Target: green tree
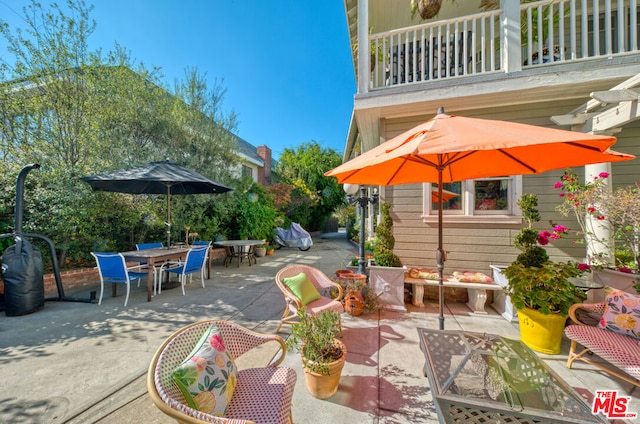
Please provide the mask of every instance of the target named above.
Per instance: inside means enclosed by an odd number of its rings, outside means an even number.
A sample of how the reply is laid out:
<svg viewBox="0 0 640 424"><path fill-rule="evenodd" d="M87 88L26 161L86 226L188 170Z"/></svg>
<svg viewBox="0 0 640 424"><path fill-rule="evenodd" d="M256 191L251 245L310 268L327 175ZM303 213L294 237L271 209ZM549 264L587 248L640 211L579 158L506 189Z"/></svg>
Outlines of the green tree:
<svg viewBox="0 0 640 424"><path fill-rule="evenodd" d="M395 244L395 238L392 231L393 224L393 220L390 213L391 205L388 201L380 203L381 221L376 228L376 241L373 255L377 266L397 267L402 265L400 259L393 251Z"/></svg>
<svg viewBox="0 0 640 424"><path fill-rule="evenodd" d="M323 147L315 141L300 144L296 149L287 148L281 155L276 165L274 172L278 181L296 187L291 193L291 201L285 211L287 218L300 224L308 230L321 230L326 220L337 207L345 204L345 194L335 178L324 177L325 172L341 164L341 155L333 149Z"/></svg>
<svg viewBox="0 0 640 424"><path fill-rule="evenodd" d="M0 19L0 34L11 56L0 64L0 160L3 170L0 174L0 219L3 232L11 231L15 192L15 179L23 165L38 162L42 167L29 176L25 196L25 230L49 236L59 250L60 264L86 256L89 250L127 249L146 238L162 239L167 199L163 196L137 196L94 192L78 177L138 165L154 160L170 158L223 183L230 184L233 180L235 140L232 134L236 120L234 113L226 113L222 107L225 92L220 82L207 87L206 76L195 69L186 70L184 80L175 81L175 94L162 85L160 69L137 64L125 48L117 44L112 51L91 50L87 41L97 25L90 17L92 7L81 0L68 0L64 10L55 3L47 9L35 0L23 9L25 28L13 28ZM226 219L215 214L225 210L226 195L219 203L219 196L176 196L172 201L172 209L186 211L173 226L213 227Z"/></svg>

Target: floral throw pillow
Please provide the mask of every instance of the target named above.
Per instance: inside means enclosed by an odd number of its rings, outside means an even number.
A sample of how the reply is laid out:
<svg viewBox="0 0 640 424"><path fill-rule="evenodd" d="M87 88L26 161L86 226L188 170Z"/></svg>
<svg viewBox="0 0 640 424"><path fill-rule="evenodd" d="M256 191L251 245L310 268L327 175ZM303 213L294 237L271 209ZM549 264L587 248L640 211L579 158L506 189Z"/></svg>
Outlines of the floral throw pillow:
<svg viewBox="0 0 640 424"><path fill-rule="evenodd" d="M238 371L233 359L227 350L218 327L213 325L204 334L193 350L182 363L174 370L172 377L182 392L188 405L192 408L216 416L223 416L232 397L236 384Z"/></svg>
<svg viewBox="0 0 640 424"><path fill-rule="evenodd" d="M608 293L605 299L606 304L604 313L600 320L598 327L639 339L640 339L640 297L619 290L615 290Z"/></svg>

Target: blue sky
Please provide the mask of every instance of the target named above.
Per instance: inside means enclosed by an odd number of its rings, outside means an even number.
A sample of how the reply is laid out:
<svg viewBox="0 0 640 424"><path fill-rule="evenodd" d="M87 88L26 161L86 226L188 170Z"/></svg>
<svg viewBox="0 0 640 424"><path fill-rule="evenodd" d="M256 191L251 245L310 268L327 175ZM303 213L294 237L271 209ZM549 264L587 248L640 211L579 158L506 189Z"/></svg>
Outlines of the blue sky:
<svg viewBox="0 0 640 424"><path fill-rule="evenodd" d="M174 79L183 77L186 67L196 67L207 74L211 87L217 78L227 90L224 102L225 109L236 111L239 123L235 133L254 145L268 144L277 158L285 147L295 147L301 143L313 140L342 153L349 123L355 90L355 79L350 54L343 0L300 1L288 0L95 0L86 2L95 6L91 16L98 25L89 41L92 48L112 49L116 41L129 50L132 58L147 65L161 67L165 82L172 86ZM13 26L21 26L22 7L31 2L24 0L0 0L0 17ZM51 0L41 0L43 5L50 4Z"/></svg>

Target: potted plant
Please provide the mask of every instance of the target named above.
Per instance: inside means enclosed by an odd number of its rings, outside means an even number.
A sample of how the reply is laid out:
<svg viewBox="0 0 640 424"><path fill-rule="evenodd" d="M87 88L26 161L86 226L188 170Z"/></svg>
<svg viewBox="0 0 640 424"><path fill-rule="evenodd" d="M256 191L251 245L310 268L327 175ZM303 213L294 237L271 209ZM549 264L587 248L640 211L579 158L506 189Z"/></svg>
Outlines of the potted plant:
<svg viewBox="0 0 640 424"><path fill-rule="evenodd" d="M406 311L404 304L404 276L405 268L403 267L399 258L393 251L395 244L395 239L392 232L393 222L390 212L392 206L387 202L381 202L380 207L381 219L375 231L375 242L373 252L373 260L375 264L368 267L369 271L369 282L373 291L380 294L379 301L385 308L402 311Z"/></svg>
<svg viewBox="0 0 640 424"><path fill-rule="evenodd" d="M553 354L559 353L564 327L570 306L585 299L585 293L571 282L570 278L580 277L583 272L590 270L588 265L571 262L554 262L550 260L545 248L541 247L549 243L549 239L558 239L569 233L565 227L558 225L554 226L553 231L538 231L533 228L533 223L541 220L537 208L537 196L533 194L524 194L518 202L527 226L514 237L514 246L523 252L502 273L509 279L505 291L518 311L521 339L527 346L542 353Z"/></svg>
<svg viewBox="0 0 640 424"><path fill-rule="evenodd" d="M287 339L286 344L289 350L294 349L300 352L305 375L307 388L311 395L321 400L330 397L337 391L347 352L345 345L336 336L339 325L339 314L335 311L323 311L316 315L309 315L304 307L298 311L299 322L292 324L291 329L291 336Z"/></svg>
<svg viewBox="0 0 640 424"><path fill-rule="evenodd" d="M270 243L266 245L266 255L269 256L274 254L275 252L275 246L271 243Z"/></svg>
<svg viewBox="0 0 640 424"><path fill-rule="evenodd" d="M254 247L254 255L257 257L264 257L266 254L267 246L269 245L265 244L259 244Z"/></svg>
<svg viewBox="0 0 640 424"><path fill-rule="evenodd" d="M359 274L349 273L341 273L336 275L336 282L341 286L345 295L343 299L345 311L351 315L357 316L363 313L373 313L379 309L378 295L367 285L366 276Z"/></svg>
<svg viewBox="0 0 640 424"><path fill-rule="evenodd" d="M580 183L574 171L566 170L559 181L553 187L560 192L562 203L556 209L565 216L574 216L581 229L575 233L578 237L576 242L585 244L587 249L587 261L594 269L594 280L617 289L629 292L633 290L640 292L640 284L637 277L640 266L640 245L636 237L640 230L640 191L637 185L621 187L611 190L607 185L608 173L602 172L586 183Z"/></svg>

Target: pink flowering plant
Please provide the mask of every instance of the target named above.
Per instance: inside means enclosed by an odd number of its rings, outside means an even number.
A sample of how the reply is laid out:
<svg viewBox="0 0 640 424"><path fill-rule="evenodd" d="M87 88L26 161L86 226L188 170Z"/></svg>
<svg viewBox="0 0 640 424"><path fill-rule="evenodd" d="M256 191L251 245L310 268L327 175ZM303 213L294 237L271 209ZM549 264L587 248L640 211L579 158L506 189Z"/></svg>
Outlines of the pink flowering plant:
<svg viewBox="0 0 640 424"><path fill-rule="evenodd" d="M556 225L550 230L539 231L533 228L533 224L541 219L537 207L537 196L533 194L524 194L518 202L527 226L520 231L514 238L514 244L521 252L513 263L502 272L508 279L508 284L504 292L510 296L515 309L532 308L543 314L549 314L554 313L566 316L571 305L579 303L586 298L584 292L571 283L570 279L581 276L585 272L591 271L589 266L571 261L565 262L555 262L550 260L545 248L550 242L564 237L570 230L561 225Z"/></svg>
<svg viewBox="0 0 640 424"><path fill-rule="evenodd" d="M638 184L632 186L620 187L612 191L608 185L609 173L602 172L587 183L580 183L576 174L570 170L566 170L559 181L555 183L554 188L560 191L559 195L562 199L562 203L556 209L565 216L574 216L580 227L580 231L575 232L579 238L575 243L586 243L587 251L587 259L592 266L599 267L611 267L623 272L636 272L639 268L640 250L639 246L640 212L640 192ZM611 234L611 237L599 236L599 234Z"/></svg>

